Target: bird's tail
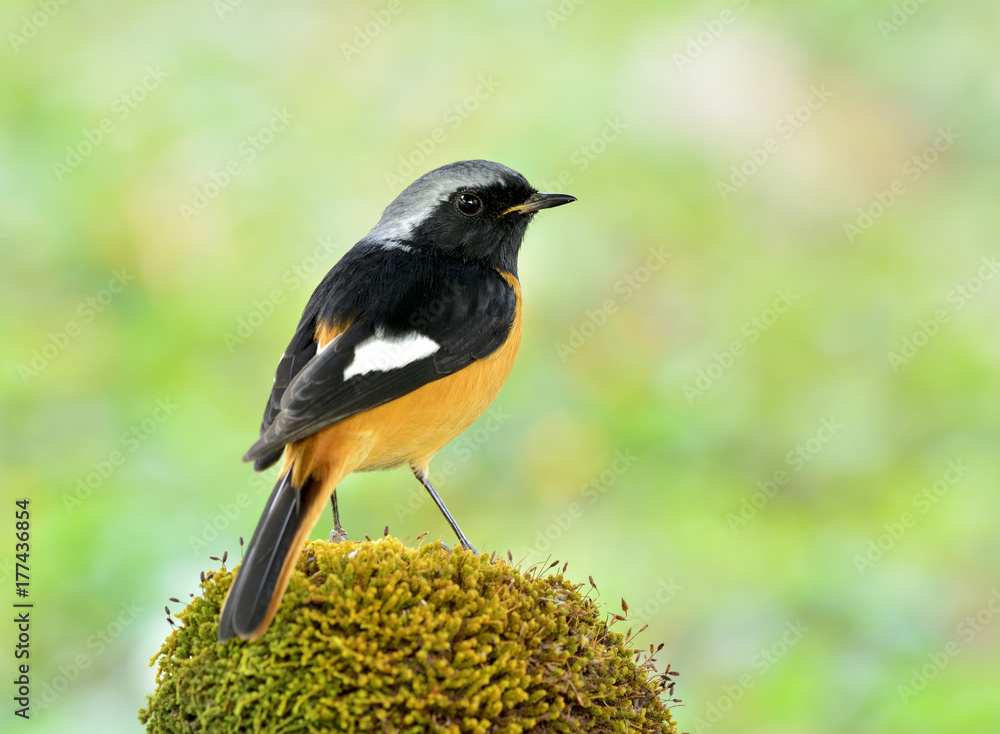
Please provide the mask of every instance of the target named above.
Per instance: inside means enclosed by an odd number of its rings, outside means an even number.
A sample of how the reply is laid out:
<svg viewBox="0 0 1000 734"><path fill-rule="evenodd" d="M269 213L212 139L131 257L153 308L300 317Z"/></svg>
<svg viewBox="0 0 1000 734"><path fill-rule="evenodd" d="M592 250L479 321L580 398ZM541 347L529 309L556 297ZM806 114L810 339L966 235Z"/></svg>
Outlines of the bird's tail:
<svg viewBox="0 0 1000 734"><path fill-rule="evenodd" d="M299 487L293 485L293 467L289 465L274 487L248 546L242 563L238 568L220 613L218 638L221 643L233 637L254 640L264 633L274 617L304 543L323 510L330 493L324 490L324 480L308 475Z"/></svg>

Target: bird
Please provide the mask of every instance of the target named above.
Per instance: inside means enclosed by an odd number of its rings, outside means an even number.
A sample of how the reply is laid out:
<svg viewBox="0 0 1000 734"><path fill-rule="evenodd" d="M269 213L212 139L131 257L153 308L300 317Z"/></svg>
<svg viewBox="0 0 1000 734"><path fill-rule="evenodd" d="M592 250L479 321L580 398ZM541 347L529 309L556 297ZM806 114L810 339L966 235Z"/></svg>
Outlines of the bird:
<svg viewBox="0 0 1000 734"><path fill-rule="evenodd" d="M433 499L465 550L476 552L427 477L432 456L473 423L497 396L511 369L521 341L522 310L517 261L527 226L537 212L577 200L570 194L538 192L520 172L488 160L465 160L441 166L417 178L387 206L377 224L332 267L309 298L294 334L279 361L257 440L243 456L260 472L282 460L279 475L223 603L219 617L218 640L256 640L264 634L274 618L303 545L330 500L334 524L331 540L348 540L339 518L336 487L350 473L408 466Z"/></svg>

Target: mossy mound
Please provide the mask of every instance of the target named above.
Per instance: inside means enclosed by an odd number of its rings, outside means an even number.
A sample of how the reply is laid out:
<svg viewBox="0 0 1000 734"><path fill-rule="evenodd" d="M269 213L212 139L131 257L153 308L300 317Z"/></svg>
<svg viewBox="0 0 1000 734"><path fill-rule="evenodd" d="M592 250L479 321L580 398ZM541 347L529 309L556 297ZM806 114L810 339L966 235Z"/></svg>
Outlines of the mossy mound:
<svg viewBox="0 0 1000 734"><path fill-rule="evenodd" d="M307 543L273 625L259 641L217 643L218 614L234 574L224 569L206 576L199 596L177 615L182 624L168 636L158 655L157 688L139 717L149 732L483 732L511 734L522 732L677 732L661 697L668 677L656 675L650 660L629 647L625 636L609 629L597 604L559 574L543 577L539 571L525 572L488 556L443 549L438 543L411 549L392 537L373 542Z"/></svg>

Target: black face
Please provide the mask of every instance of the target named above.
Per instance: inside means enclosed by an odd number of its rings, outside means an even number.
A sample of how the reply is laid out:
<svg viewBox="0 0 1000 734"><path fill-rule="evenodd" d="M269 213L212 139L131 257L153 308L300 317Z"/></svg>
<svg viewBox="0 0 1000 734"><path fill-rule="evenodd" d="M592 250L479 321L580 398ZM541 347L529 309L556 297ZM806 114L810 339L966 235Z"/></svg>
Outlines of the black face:
<svg viewBox="0 0 1000 734"><path fill-rule="evenodd" d="M466 260L476 260L506 272L516 273L517 255L528 224L533 217L533 212L507 211L514 207L524 204L536 191L524 180L499 183L476 187L460 187L436 207L432 213L414 231L416 244L429 245Z"/></svg>
<svg viewBox="0 0 1000 734"><path fill-rule="evenodd" d="M475 261L505 272L516 273L517 254L528 224L537 211L575 201L575 197L564 194L539 194L519 172L500 164L484 160L466 160L446 165L426 173L403 190L386 208L380 220L365 239L391 247L400 245L440 253L467 261Z"/></svg>

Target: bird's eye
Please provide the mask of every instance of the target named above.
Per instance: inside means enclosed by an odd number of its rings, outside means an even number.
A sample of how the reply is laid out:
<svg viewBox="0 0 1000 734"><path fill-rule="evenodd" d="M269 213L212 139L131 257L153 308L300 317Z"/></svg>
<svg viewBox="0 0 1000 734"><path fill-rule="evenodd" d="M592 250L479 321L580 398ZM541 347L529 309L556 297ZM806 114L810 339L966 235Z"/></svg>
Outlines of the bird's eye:
<svg viewBox="0 0 1000 734"><path fill-rule="evenodd" d="M474 216L482 209L482 201L475 195L465 193L458 196L457 201L457 206L460 212L469 216Z"/></svg>

